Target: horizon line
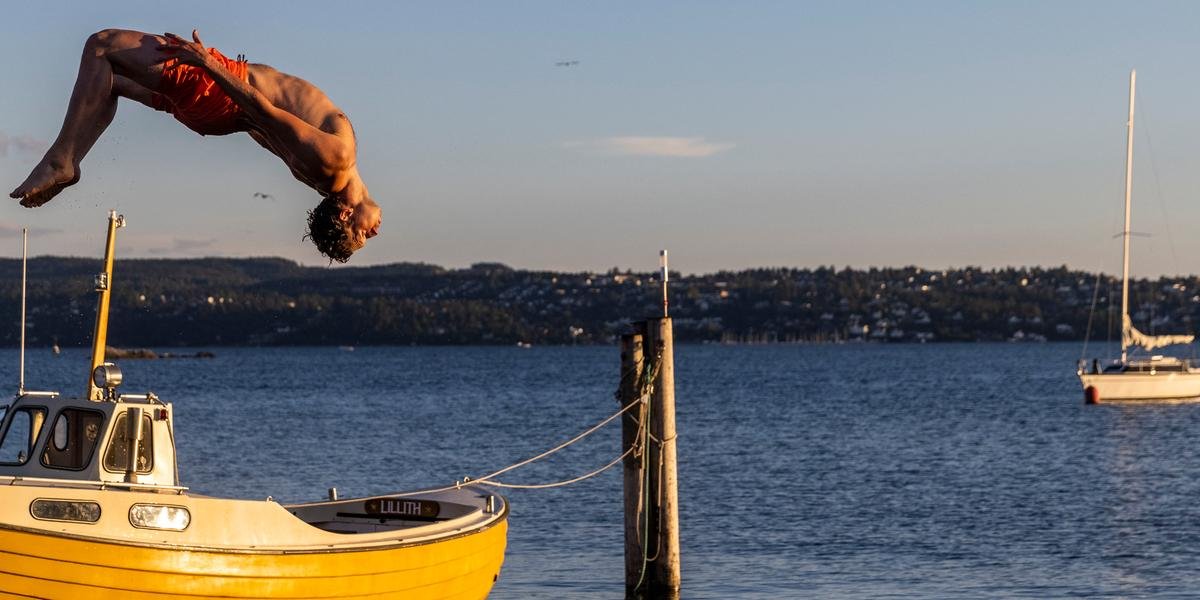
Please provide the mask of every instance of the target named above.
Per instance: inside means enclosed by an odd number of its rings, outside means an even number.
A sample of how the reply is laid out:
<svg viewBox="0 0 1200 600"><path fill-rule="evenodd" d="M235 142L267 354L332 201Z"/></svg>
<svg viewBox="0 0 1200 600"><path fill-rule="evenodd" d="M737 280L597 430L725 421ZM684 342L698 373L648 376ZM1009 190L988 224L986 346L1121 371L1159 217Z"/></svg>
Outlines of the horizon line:
<svg viewBox="0 0 1200 600"><path fill-rule="evenodd" d="M131 256L123 258L117 262L137 261L242 260L281 260L306 268L349 269L363 269L404 265L424 266L450 271L460 271L471 270L481 265L496 265L513 271L530 272L576 273L603 275L615 269L621 273L659 273L659 267L644 270L615 266L600 270L561 268L534 268L515 266L497 260L479 260L464 266L450 266L417 260L409 261L374 262L367 264L310 264L299 260L278 255L249 255L243 256L201 255L197 256ZM1002 266L964 265L933 268L912 264L897 266L814 265L804 266L759 265L734 268L724 268L703 272L694 271L686 273L675 269L670 271L686 277L709 276L725 272L738 272L768 270L781 270L812 271L828 269L838 273L845 270L858 271L883 270L917 270L922 272L941 273L950 271L977 270L982 272L1043 270L1064 269L1091 275L1106 275L1119 278L1119 274L1072 267L1066 263L1052 266L1040 265L1008 265ZM103 261L98 257L70 255L40 254L31 256L28 260L45 259L74 259ZM1131 275L1131 279L1170 278L1200 278L1200 273L1176 274L1161 273L1156 275ZM0 260L11 261L20 261L20 257L0 256Z"/></svg>

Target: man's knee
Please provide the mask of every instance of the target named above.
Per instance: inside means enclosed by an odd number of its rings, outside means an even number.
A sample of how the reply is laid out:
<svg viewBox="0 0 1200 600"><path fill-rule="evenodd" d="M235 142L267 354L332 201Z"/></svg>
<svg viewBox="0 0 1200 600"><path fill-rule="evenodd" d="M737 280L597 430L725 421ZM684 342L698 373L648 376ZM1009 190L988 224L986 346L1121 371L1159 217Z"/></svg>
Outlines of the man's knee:
<svg viewBox="0 0 1200 600"><path fill-rule="evenodd" d="M137 39L130 35L136 33L127 30L117 29L105 29L96 32L89 36L85 43L85 52L91 54L98 56L102 55L106 52L122 46L122 44L128 44L130 39Z"/></svg>

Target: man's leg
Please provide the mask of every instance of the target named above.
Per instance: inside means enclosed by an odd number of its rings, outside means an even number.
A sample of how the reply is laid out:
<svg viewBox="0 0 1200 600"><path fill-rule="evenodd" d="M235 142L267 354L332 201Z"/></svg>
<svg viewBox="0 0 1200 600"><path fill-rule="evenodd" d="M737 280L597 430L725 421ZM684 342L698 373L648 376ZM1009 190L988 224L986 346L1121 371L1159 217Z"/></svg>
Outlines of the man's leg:
<svg viewBox="0 0 1200 600"><path fill-rule="evenodd" d="M118 95L125 89L153 88L161 74L161 66L156 63L159 57L157 48L162 38L132 31L118 30L104 30L89 37L85 45L76 81L60 133L43 158L24 182L9 195L21 199L22 206L35 207L44 204L66 187L78 181L80 162L115 116ZM126 75L124 82L115 78Z"/></svg>
<svg viewBox="0 0 1200 600"><path fill-rule="evenodd" d="M114 75L113 89L115 94L120 97L136 101L150 108L154 108L152 97L154 93L151 89L145 87L122 75Z"/></svg>

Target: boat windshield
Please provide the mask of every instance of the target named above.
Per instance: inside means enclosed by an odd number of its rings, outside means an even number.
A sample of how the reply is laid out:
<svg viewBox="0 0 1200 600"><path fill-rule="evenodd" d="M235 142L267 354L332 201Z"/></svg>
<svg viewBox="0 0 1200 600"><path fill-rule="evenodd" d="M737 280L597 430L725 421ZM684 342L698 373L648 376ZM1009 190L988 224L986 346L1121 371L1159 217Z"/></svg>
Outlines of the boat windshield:
<svg viewBox="0 0 1200 600"><path fill-rule="evenodd" d="M44 422L46 412L44 408L36 407L23 407L13 412L11 419L7 419L6 428L0 441L0 464L17 465L22 465L27 462L33 451Z"/></svg>
<svg viewBox="0 0 1200 600"><path fill-rule="evenodd" d="M98 442L100 428L103 423L104 416L101 412L70 407L62 410L55 419L50 434L50 441L46 446L41 459L43 465L51 468L71 470L82 470L89 464Z"/></svg>
<svg viewBox="0 0 1200 600"><path fill-rule="evenodd" d="M106 470L114 472L123 472L129 464L129 451L128 412L119 413L111 435L104 461L104 466ZM153 445L152 422L149 414L142 414L143 425L137 447L137 473L148 474L153 470Z"/></svg>

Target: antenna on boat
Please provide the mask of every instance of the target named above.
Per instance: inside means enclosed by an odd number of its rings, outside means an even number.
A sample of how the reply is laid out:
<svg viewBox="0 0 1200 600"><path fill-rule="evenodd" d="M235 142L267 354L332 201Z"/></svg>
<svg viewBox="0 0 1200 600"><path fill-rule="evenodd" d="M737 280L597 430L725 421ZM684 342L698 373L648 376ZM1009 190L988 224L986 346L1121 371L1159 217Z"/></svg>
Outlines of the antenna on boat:
<svg viewBox="0 0 1200 600"><path fill-rule="evenodd" d="M104 271L95 276L95 289L99 294L91 360L91 365L88 376L88 398L93 401L103 401L106 396L104 388L98 386L96 382L96 370L105 364L106 343L111 283L113 267L116 229L126 226L124 215L118 215L115 210L110 210L104 262ZM116 376L119 381L119 370ZM103 377L100 383L105 383Z"/></svg>
<svg viewBox="0 0 1200 600"><path fill-rule="evenodd" d="M660 251L660 265L661 275L662 295L663 317L669 317L668 286L669 275L668 272L668 251L664 249Z"/></svg>
<svg viewBox="0 0 1200 600"><path fill-rule="evenodd" d="M25 381L25 344L26 322L26 283L27 261L27 238L28 228L22 228L22 263L21 296L20 339L20 347L18 396L23 395L25 391L24 385Z"/></svg>

